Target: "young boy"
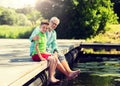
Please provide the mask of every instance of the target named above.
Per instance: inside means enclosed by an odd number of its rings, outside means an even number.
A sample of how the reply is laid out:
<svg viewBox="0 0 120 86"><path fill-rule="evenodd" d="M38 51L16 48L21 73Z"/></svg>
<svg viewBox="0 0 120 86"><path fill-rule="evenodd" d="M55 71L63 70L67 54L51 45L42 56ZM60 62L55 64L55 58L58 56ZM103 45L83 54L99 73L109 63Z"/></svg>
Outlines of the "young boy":
<svg viewBox="0 0 120 86"><path fill-rule="evenodd" d="M52 55L47 53L46 50L46 43L47 41L45 31L46 33L49 24L48 21L42 21L40 25L40 29L37 35L39 39L39 40L34 41L35 46L34 47L32 54L32 59L35 61L41 61L48 60L50 64L49 67L50 67L49 70L49 78L50 82L55 83L59 81L59 80L54 77L55 70L58 63L58 62L55 56Z"/></svg>

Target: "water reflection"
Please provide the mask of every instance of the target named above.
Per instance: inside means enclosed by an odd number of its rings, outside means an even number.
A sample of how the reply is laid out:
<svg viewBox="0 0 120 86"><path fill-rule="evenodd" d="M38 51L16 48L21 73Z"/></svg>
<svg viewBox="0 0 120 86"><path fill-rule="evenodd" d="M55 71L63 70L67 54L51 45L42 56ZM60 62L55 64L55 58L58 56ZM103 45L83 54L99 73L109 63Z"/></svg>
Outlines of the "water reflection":
<svg viewBox="0 0 120 86"><path fill-rule="evenodd" d="M93 62L79 63L75 65L74 64L74 69L81 69L81 73L78 78L77 77L74 81L73 79L72 86L120 86L120 61L118 60L113 60L112 58L112 60L101 62Z"/></svg>
<svg viewBox="0 0 120 86"><path fill-rule="evenodd" d="M63 79L61 80L63 81L58 84L54 84L54 85L52 84L48 86L120 86L120 60L116 58L113 59L112 57L111 59L107 60L109 59L104 59L104 61L102 62L90 62L78 63L73 66L74 71L75 70L80 69L81 71L80 75L76 78L72 80L69 81L65 79Z"/></svg>

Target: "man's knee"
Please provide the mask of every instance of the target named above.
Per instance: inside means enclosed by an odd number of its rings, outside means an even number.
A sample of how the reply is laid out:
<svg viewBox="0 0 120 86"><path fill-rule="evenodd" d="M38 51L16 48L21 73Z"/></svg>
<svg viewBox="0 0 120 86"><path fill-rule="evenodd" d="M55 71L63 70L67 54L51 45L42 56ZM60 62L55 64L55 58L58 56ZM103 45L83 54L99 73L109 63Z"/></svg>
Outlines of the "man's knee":
<svg viewBox="0 0 120 86"><path fill-rule="evenodd" d="M59 54L58 58L60 62L66 60L65 57L66 56L60 56Z"/></svg>

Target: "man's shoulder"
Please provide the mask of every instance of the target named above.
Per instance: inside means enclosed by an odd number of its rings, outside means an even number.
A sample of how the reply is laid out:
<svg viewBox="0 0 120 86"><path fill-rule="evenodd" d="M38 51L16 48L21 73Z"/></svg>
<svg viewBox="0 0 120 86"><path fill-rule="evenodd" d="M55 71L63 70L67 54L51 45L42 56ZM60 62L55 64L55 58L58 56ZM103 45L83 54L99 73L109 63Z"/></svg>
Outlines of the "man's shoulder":
<svg viewBox="0 0 120 86"><path fill-rule="evenodd" d="M56 34L56 31L54 30L51 31L52 34ZM47 30L46 34L50 33L48 32Z"/></svg>
<svg viewBox="0 0 120 86"><path fill-rule="evenodd" d="M51 31L55 34L56 34L56 31L55 30Z"/></svg>

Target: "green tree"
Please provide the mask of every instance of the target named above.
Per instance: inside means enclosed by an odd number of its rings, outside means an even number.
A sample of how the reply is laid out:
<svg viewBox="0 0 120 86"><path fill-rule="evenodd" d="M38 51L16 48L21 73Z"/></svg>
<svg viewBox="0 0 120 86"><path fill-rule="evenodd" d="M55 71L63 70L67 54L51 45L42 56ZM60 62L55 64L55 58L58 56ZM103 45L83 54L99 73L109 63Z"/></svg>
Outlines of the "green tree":
<svg viewBox="0 0 120 86"><path fill-rule="evenodd" d="M38 0L37 5L36 3L36 7L43 15L43 17L49 18L53 16L56 16L60 18L61 22L61 23L57 30L58 36L60 38L77 38L75 39L83 38L92 37L90 36L95 35L105 30L105 27L107 23L117 23L117 17L114 13L113 9L113 5L110 0L49 0L48 2L46 1L41 2Z"/></svg>
<svg viewBox="0 0 120 86"><path fill-rule="evenodd" d="M14 25L16 23L17 19L17 17L16 19L17 15L15 11L11 9L5 9L1 12L0 19L0 24L3 25L3 24Z"/></svg>
<svg viewBox="0 0 120 86"><path fill-rule="evenodd" d="M42 16L39 11L35 10L32 10L31 12L27 14L28 19L30 20L33 26L35 26L38 19L42 19Z"/></svg>
<svg viewBox="0 0 120 86"><path fill-rule="evenodd" d="M24 14L20 13L18 13L17 17L18 15L17 20L17 24L21 26L26 26L31 25L31 23Z"/></svg>
<svg viewBox="0 0 120 86"><path fill-rule="evenodd" d="M17 14L18 13L21 13L25 15L26 15L26 16L28 19L32 24L34 27L36 24L37 20L42 19L43 19L43 18L40 12L35 9L35 8L28 6L27 7L20 9L16 9Z"/></svg>
<svg viewBox="0 0 120 86"><path fill-rule="evenodd" d="M120 7L120 0L112 0L110 1L114 3L114 10L118 17L119 17L118 21L120 22L120 9L119 11Z"/></svg>

